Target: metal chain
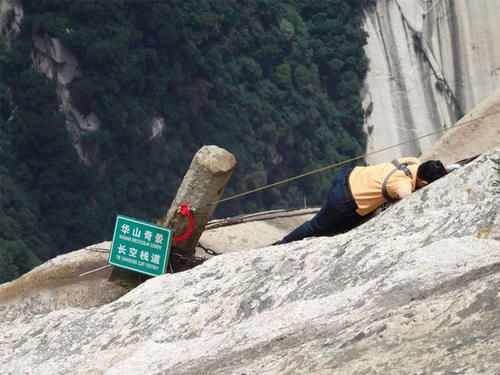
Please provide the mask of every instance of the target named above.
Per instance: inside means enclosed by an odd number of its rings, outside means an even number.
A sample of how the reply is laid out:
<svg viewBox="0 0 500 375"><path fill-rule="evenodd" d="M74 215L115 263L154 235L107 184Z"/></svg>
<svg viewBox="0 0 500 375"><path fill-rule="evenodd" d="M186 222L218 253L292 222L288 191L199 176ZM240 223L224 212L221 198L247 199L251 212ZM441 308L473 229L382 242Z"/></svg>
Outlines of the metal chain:
<svg viewBox="0 0 500 375"><path fill-rule="evenodd" d="M110 249L102 248L84 248L84 250L96 252L105 253L109 253L110 251Z"/></svg>
<svg viewBox="0 0 500 375"><path fill-rule="evenodd" d="M214 250L209 248L202 245L198 242L196 246L198 246L204 250L207 254L214 256L221 255L221 253L219 253Z"/></svg>

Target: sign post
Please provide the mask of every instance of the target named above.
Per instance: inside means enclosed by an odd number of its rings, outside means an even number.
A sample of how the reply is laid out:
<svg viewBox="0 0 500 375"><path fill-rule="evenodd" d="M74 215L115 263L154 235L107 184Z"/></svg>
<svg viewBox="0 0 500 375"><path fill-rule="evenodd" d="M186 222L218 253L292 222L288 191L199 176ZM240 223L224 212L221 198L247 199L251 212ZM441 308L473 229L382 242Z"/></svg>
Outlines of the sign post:
<svg viewBox="0 0 500 375"><path fill-rule="evenodd" d="M117 215L112 244L108 263L123 268L152 276L158 276L164 274L167 266L172 239L172 230L167 228L143 221L121 215Z"/></svg>

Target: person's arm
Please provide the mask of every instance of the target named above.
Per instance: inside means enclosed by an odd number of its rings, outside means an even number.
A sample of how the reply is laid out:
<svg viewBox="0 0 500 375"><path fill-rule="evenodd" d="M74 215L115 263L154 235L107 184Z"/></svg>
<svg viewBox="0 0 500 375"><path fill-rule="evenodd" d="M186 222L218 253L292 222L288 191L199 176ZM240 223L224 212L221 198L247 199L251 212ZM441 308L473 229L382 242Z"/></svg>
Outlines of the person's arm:
<svg viewBox="0 0 500 375"><path fill-rule="evenodd" d="M411 194L413 189L411 179L404 176L404 178L394 178L399 176L393 176L389 180L387 186L387 190L390 196L395 199L402 199Z"/></svg>
<svg viewBox="0 0 500 375"><path fill-rule="evenodd" d="M398 198L401 199L402 199L406 197L411 194L411 192L407 190L398 190L397 193Z"/></svg>

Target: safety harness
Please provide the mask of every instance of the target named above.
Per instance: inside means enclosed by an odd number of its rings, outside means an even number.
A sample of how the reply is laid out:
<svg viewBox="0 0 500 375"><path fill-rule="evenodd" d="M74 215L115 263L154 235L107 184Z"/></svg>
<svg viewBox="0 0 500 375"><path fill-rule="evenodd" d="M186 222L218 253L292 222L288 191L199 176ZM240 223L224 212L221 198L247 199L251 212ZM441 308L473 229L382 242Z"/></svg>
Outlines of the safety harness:
<svg viewBox="0 0 500 375"><path fill-rule="evenodd" d="M398 200L393 198L388 194L387 189L387 183L389 179L396 171L400 170L404 172L406 176L412 178L412 175L410 171L407 167L407 166L411 164L416 164L412 162L410 162L400 163L397 159L393 159L392 163L395 167L386 177L383 183L382 188L382 192L384 197L387 201L391 203L396 201Z"/></svg>

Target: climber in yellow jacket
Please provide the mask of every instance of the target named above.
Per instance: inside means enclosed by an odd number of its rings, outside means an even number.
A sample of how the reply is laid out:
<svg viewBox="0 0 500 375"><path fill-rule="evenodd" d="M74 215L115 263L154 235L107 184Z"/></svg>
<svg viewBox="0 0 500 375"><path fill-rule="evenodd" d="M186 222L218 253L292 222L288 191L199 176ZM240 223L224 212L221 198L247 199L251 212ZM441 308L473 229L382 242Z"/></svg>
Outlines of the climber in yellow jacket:
<svg viewBox="0 0 500 375"><path fill-rule="evenodd" d="M326 202L321 209L311 220L304 223L282 239L273 244L282 244L313 236L322 236L340 233L352 228L363 221L364 217L374 211L386 202L393 202L408 196L417 189L423 187L448 173L441 161L433 160L422 163L415 157L396 159L389 163L384 163L372 166L360 166L353 168L347 168L343 170L334 177Z"/></svg>

